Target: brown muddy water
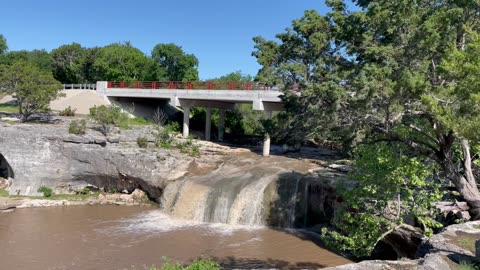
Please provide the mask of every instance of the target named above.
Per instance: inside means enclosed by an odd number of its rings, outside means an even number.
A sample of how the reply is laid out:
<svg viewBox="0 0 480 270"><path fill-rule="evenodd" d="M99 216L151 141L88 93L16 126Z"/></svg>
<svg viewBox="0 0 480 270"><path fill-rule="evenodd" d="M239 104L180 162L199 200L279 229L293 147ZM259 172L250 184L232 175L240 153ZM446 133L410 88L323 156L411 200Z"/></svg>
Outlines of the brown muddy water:
<svg viewBox="0 0 480 270"><path fill-rule="evenodd" d="M0 214L0 269L10 270L81 269L103 270L112 269L145 269L154 264L160 266L164 255L171 260L186 263L200 257L213 258L220 262L225 269L242 268L312 269L349 263L349 261L316 245L312 235L298 231L274 229L262 227L248 227L201 223L174 219L154 208L109 206L62 207L19 209L9 213Z"/></svg>

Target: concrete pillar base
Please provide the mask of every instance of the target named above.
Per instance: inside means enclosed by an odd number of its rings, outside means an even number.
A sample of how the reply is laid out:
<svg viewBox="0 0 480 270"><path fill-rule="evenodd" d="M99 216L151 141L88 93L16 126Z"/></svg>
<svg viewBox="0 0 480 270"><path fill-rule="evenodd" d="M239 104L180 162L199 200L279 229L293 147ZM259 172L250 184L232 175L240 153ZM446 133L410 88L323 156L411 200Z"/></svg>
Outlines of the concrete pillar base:
<svg viewBox="0 0 480 270"><path fill-rule="evenodd" d="M190 107L183 107L184 111L183 126L183 138L188 138L189 134L189 121Z"/></svg>
<svg viewBox="0 0 480 270"><path fill-rule="evenodd" d="M264 135L263 152L263 156L265 157L269 157L270 155L271 141L269 132ZM272 117L272 111L266 111L265 114L266 114L266 118L269 119Z"/></svg>

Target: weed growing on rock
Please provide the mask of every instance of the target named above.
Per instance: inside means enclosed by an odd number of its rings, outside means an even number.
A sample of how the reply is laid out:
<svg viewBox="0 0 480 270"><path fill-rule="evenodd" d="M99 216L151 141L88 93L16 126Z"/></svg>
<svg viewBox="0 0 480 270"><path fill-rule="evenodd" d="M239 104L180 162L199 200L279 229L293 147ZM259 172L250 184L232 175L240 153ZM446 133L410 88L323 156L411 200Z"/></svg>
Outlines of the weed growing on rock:
<svg viewBox="0 0 480 270"><path fill-rule="evenodd" d="M83 118L82 120L76 120L72 121L69 125L69 130L68 128L69 133L79 135L85 134L86 130L86 122Z"/></svg>
<svg viewBox="0 0 480 270"><path fill-rule="evenodd" d="M141 148L147 148L148 144L148 140L147 138L142 136L143 137L138 137L137 140L137 145Z"/></svg>
<svg viewBox="0 0 480 270"><path fill-rule="evenodd" d="M47 198L52 196L53 194L53 190L50 188L46 186L40 186L42 187L38 188L37 192L39 192L43 193L43 196Z"/></svg>
<svg viewBox="0 0 480 270"><path fill-rule="evenodd" d="M63 110L59 112L59 116L64 116L71 117L75 116L76 110L77 109L72 109L71 106L69 106Z"/></svg>

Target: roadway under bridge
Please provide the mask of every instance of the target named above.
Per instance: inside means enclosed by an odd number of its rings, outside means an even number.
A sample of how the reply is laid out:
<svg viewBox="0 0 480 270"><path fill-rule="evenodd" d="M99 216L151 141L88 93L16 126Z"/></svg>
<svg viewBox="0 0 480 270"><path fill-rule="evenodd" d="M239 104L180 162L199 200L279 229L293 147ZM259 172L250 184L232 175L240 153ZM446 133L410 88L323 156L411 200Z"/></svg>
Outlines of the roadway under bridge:
<svg viewBox="0 0 480 270"><path fill-rule="evenodd" d="M96 92L107 97L118 98L136 98L166 100L173 106L183 108L183 138L189 137L190 117L190 109L194 107L201 107L206 109L205 140L211 140L211 117L212 109L219 109L219 117L218 138L221 142L224 136L225 126L225 110L235 110L237 104L248 103L252 104L253 110L260 111L264 111L267 117L271 117L273 111L283 111L283 102L280 97L283 93L251 82L240 83L196 82L123 82L99 81L96 85ZM267 133L264 139L263 156L269 156L270 152L270 137Z"/></svg>

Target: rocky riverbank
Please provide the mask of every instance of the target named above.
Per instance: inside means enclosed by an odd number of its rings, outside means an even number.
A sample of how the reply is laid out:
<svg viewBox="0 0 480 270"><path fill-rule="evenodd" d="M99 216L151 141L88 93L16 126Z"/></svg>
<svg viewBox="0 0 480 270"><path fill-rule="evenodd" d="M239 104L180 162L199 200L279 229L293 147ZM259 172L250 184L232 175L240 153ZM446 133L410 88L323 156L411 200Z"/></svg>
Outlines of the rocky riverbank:
<svg viewBox="0 0 480 270"><path fill-rule="evenodd" d="M76 206L87 205L110 205L133 206L151 206L158 207L158 205L152 203L146 194L146 193L141 190L137 189L130 194L123 194L119 193L115 194L101 193L96 193L84 195L75 195L54 197L54 199L34 197L0 197L0 213L4 213L13 211L16 209L38 207Z"/></svg>

